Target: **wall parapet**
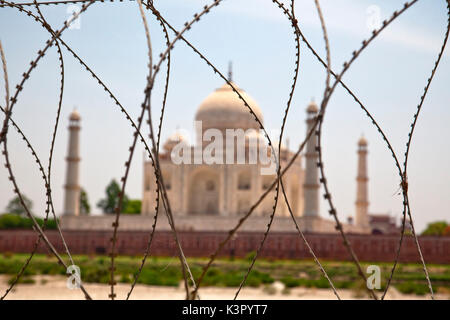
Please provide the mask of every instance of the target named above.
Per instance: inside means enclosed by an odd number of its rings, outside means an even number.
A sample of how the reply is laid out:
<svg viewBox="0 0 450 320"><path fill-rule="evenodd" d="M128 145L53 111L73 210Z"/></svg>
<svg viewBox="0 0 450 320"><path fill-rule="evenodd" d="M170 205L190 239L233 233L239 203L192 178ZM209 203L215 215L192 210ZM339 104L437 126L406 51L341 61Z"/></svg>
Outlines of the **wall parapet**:
<svg viewBox="0 0 450 320"><path fill-rule="evenodd" d="M349 234L348 238L354 250L360 261L383 262L393 262L398 244L398 236L392 235L371 235ZM291 259L310 259L311 257L304 243L295 232L270 232L260 256L268 258ZM105 231L67 230L62 232L72 254L108 254L110 249L110 238L113 231ZM210 255L227 235L226 232L186 231L179 231L179 237L187 257L205 257ZM319 259L344 261L351 260L340 236L336 234L306 233L306 238ZM0 252L30 253L38 236L33 230L0 230ZM437 263L446 264L450 263L450 237L420 236L419 240L425 261L429 263ZM263 236L262 232L239 232L224 248L220 255L225 256L243 257L249 253L256 250ZM119 231L116 252L123 255L142 255L145 251L150 233L146 231ZM173 256L178 254L171 231L157 231L152 244L151 253L157 256ZM400 256L400 262L420 262L413 237L407 236L404 240ZM45 234L59 252L65 252L57 230L48 230ZM42 241L37 251L41 253L49 253Z"/></svg>

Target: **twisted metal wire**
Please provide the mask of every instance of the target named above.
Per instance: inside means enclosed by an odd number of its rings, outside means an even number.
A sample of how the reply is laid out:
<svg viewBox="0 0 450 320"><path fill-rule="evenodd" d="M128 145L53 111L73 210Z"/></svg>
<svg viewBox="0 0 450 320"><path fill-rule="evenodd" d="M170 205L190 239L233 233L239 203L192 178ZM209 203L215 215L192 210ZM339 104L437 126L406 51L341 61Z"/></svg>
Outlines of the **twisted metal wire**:
<svg viewBox="0 0 450 320"><path fill-rule="evenodd" d="M60 114L62 103L64 87L64 62L60 46L58 40L54 40L57 46L58 58L60 62L60 71L61 75L59 97L57 113L55 124L52 136L47 172L48 182L47 192L51 194L51 169L53 157L54 146L56 139L56 135L59 122ZM3 300L14 287L16 285L23 274L34 255L41 241L42 237L39 235L28 258L26 260L10 285L5 292L5 293L0 299ZM43 231L45 231L47 224L51 201L48 196L47 207L45 211L45 216L43 220ZM55 34L46 21L38 5L36 5L36 0L34 0L35 7L50 33L53 35ZM16 123L12 121L13 126L15 127L17 131L27 143L27 147L31 147L29 142ZM40 163L39 159L36 157L36 162ZM4 113L6 111L0 107ZM7 87L5 92L8 92ZM7 78L6 74L4 78ZM32 155L34 152L32 149Z"/></svg>
<svg viewBox="0 0 450 320"><path fill-rule="evenodd" d="M65 29L70 25L66 22L56 33L52 32L52 38L47 40L45 48L43 50L39 50L37 58L30 63L31 66L28 69L23 75L21 82L16 87L15 95L10 99L11 103L5 111L5 117L2 129L0 133L0 144L3 143L3 154L6 162L5 166L8 172L9 178L13 185L13 189L26 213L33 223L35 229L43 239L49 249L57 258L60 264L62 264L67 270L67 266L59 255L54 247L48 240L43 231L24 202L23 197L12 170L7 147L7 140L8 126L14 104L17 102L17 98L24 84L39 61L45 54L49 47L51 47L56 38L60 36ZM36 159L39 165L45 183L45 187L47 191L47 216L48 214L48 206L50 205L61 240L71 263L73 266L74 263L60 228L55 214L51 197L51 192L49 188L49 184L39 159ZM82 9L77 13L73 14L72 19L75 19L89 7L93 3L91 2L86 5L83 4ZM22 268L12 285L16 283L28 264L32 257L32 254L28 259L26 263ZM87 300L91 298L81 283L80 287L84 294ZM3 299L12 287L11 286L2 297ZM5 72L5 83L8 83L6 71ZM5 60L4 55L2 50L2 60ZM27 146L31 149L30 145L27 140ZM37 157L34 151L32 151L33 156Z"/></svg>
<svg viewBox="0 0 450 320"><path fill-rule="evenodd" d="M111 293L109 298L114 299L114 269L115 246L121 208L128 174L136 143L139 137L152 162L157 184L157 202L153 224L144 258L126 299L129 298L143 268L149 252L156 227L160 198L177 244L186 291L186 298L198 298L198 289L206 273L223 247L228 242L267 195L275 188L274 204L269 223L255 255L235 295L236 299L254 265L267 237L276 212L280 188L296 228L321 271L329 282L335 294L339 298L332 282L305 238L294 216L284 189L282 177L300 154L309 139L316 138L318 143L320 181L325 190L325 197L330 207L329 213L334 217L337 229L340 233L361 277L366 279L358 260L345 234L332 201L326 180L323 167L321 142L322 128L326 107L335 88L339 84L352 96L381 135L392 155L400 174L404 208L401 234L394 264L382 298L386 295L398 261L405 228L406 213L410 220L412 231L431 295L434 298L431 282L415 231L410 208L408 195L407 166L412 136L427 93L444 51L448 38L450 22L450 0L446 0L448 11L449 21L442 46L415 113L409 134L403 167L400 167L396 154L384 132L367 109L356 96L341 80L343 75L373 39L394 20L417 1L406 2L401 10L395 11L389 19L384 21L381 28L373 31L372 37L363 41L361 48L353 52L353 57L343 65L343 70L337 76L331 69L329 46L325 22L318 0L315 3L321 24L327 55L326 62L319 56L300 30L294 11L294 0L290 3L290 12L277 0L272 0L290 21L294 30L296 45L295 73L283 119L278 144L278 157L275 157L277 168L277 176L271 185L229 233L225 240L221 242L203 269L199 279L194 280L179 240L160 168L158 151L168 89L170 70L170 53L177 41L181 40L189 47L221 78L226 81L248 110L263 132L274 155L274 147L262 123L245 100L231 82L194 46L182 35L191 29L192 24L199 21L201 16L209 12L212 7L218 6L221 0L216 0L210 6L205 6L202 12L194 15L194 19L186 23L181 32L172 27L154 6L153 1L144 2L145 6L159 22L163 29L167 47L156 64L152 64L150 35L141 0L137 1L144 26L149 52L149 74L145 91L145 97L137 126L125 109L101 80L61 38L61 34L69 26L69 22L56 32L52 30L39 9L43 5L50 5L82 3L82 11L73 15L72 20L76 18L95 2L105 2L101 0L83 0L38 2L17 4L0 0L0 7L12 7L31 16L45 28L52 36L24 74L12 98L9 98L9 88L5 56L0 41L0 50L5 81L6 101L5 109L1 108L5 116L0 134L0 144L3 144L3 152L6 162L6 166L16 194L28 215L32 220L38 236L38 242L42 239L61 264L65 266L63 261L43 232L45 226L41 229L25 204L11 168L7 147L7 138L9 122L23 138L37 162L45 183L47 194L46 222L50 208L55 218L50 186L51 166L61 107L64 88L64 65L60 46L60 42L106 91L125 115L135 131L128 161L125 164L125 173L122 179L122 187L119 196L119 204L116 210L116 219L113 225L110 277ZM52 139L47 176L38 157L24 133L11 117L11 113L24 84L40 60L54 43L56 44L60 62L61 76L57 114ZM296 86L300 68L299 61L300 48L299 39L303 41L316 58L327 70L325 90L319 113L305 139L285 167L281 168L280 156L282 139L289 110ZM166 83L157 134L157 140L155 140L151 115L151 94L157 73L165 59L167 59ZM152 146L151 150L140 132L144 114L148 110L148 121ZM36 249L37 244L16 278L15 284L31 260ZM57 228L72 265L74 264L58 223ZM39 17L24 9L23 6L34 6L38 12ZM170 42L166 27L175 32L175 38ZM189 293L188 276L193 286L193 292ZM334 84L330 87L331 74L335 79ZM373 298L377 298L374 292L369 290ZM90 298L82 286L86 298ZM152 77L152 67L155 71Z"/></svg>

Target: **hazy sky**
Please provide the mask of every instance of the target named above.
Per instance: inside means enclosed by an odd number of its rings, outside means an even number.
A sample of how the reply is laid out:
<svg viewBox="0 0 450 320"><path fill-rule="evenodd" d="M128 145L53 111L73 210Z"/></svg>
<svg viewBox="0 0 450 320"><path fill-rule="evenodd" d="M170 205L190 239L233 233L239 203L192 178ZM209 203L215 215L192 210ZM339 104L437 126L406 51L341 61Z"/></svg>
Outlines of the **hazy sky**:
<svg viewBox="0 0 450 320"><path fill-rule="evenodd" d="M269 131L279 128L287 100L294 71L295 43L292 28L279 9L268 0L224 0L221 6L214 8L185 36L225 74L232 59L234 80L258 102L264 114L265 126ZM411 121L441 45L447 22L445 1L427 1L421 0L398 19L374 41L347 73L344 80L371 112L385 131L402 162ZM103 196L105 187L112 178L120 179L124 172L124 165L132 139L131 127L114 103L96 82L67 51L63 49L65 69L65 87L62 114L53 161L53 198L58 215L62 212L68 115L76 105L82 117L81 146L81 184L87 190L94 213L100 212L95 205ZM356 143L362 132L369 141L370 212L389 213L400 219L403 199L398 195L399 177L392 158L379 135L351 97L339 86L330 102L325 119L323 137L325 168L333 197L341 219L353 214L356 189ZM137 2L93 4L81 17L80 28L65 31L63 38L100 77L135 118L140 110L147 71L147 47ZM446 50L427 97L414 136L409 165L409 188L413 217L419 230L423 229L427 222L448 219L450 203L450 154L448 146L450 109L449 51ZM57 106L60 81L56 51L54 46L35 69L20 96L13 115L31 141L46 167ZM223 83L193 51L179 41L173 50L170 84L163 134L163 141L178 127L191 130L197 107L207 95ZM330 40L332 69L340 71L343 63L371 32L367 26L368 8L373 5L379 6L382 20L403 6L403 1L321 0ZM49 37L48 33L32 19L12 8L0 8L0 37L6 54L11 89L19 82L22 74ZM290 149L296 149L305 136L305 107L313 96L318 102L323 94L326 73L322 67L302 43L299 79L285 133L290 139ZM45 203L45 190L33 159L14 130L10 130L8 142L13 168L22 191L34 201L34 213L42 216ZM296 12L300 26L316 50L325 58L323 39L314 1L297 1ZM161 14L178 29L209 1L189 0L154 1ZM143 149L140 145L135 155L126 192L133 198L141 198ZM42 7L42 11L54 28L59 28L68 16L67 6ZM14 194L3 165L0 174L0 209L4 208ZM160 26L148 15L155 58L165 49ZM157 110L162 100L163 73L153 94L153 104ZM328 217L326 204L321 202L321 216ZM160 111L154 110L156 120ZM3 95L3 78L0 82Z"/></svg>

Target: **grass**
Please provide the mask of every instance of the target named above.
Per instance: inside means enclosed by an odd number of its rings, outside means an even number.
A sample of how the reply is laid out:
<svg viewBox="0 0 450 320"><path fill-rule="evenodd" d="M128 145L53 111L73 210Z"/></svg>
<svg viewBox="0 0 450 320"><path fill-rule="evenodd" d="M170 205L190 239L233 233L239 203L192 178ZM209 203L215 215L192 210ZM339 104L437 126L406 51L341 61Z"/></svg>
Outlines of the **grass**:
<svg viewBox="0 0 450 320"><path fill-rule="evenodd" d="M22 276L17 282L17 283L22 284L34 284L36 281L34 279L29 276ZM8 283L10 286L16 280L16 276L13 276L9 278Z"/></svg>
<svg viewBox="0 0 450 320"><path fill-rule="evenodd" d="M275 281L281 281L288 290L296 287L319 288L330 288L328 281L322 274L313 261L307 260L276 260L258 259L246 282L246 286L266 288ZM138 280L140 284L164 286L178 286L182 280L181 269L177 257L150 257L147 262ZM227 287L238 287L242 281L247 270L252 256L250 255L242 259L218 259L209 270L203 281L203 286ZM400 264L395 274L392 284L401 293L422 295L428 293L428 289L421 265L417 264ZM323 266L332 280L336 288L360 291L365 285L358 274L354 265L350 262L323 261ZM87 283L108 283L110 279L109 262L109 257L79 255L73 257L76 264L80 267L82 280ZM59 265L53 256L38 254L33 259L24 274L21 283L32 283L34 275L66 275L63 267ZM142 257L118 256L116 260L116 282L131 283L135 277L141 262ZM429 265L428 268L433 285L435 291L446 293L450 292L450 265ZM4 253L0 257L0 274L6 274L11 276L11 282L29 255ZM205 258L189 258L188 261L195 279L199 277L205 264L209 261ZM382 290L390 273L391 264L385 263L372 263L379 266L381 270ZM363 263L362 267L364 271L370 263Z"/></svg>

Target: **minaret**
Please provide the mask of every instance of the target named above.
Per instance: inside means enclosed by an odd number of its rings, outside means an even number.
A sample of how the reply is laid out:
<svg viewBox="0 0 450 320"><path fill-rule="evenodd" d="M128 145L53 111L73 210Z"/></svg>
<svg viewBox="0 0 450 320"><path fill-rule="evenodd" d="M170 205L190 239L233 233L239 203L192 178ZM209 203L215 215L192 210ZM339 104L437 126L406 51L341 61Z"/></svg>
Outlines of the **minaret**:
<svg viewBox="0 0 450 320"><path fill-rule="evenodd" d="M305 156L306 162L304 186L304 211L303 215L306 217L319 217L319 188L318 169L317 165L318 159L318 152L316 151L317 139L315 132L314 131L307 143ZM318 109L317 104L313 101L311 101L307 108L307 117L306 121L307 125L307 135L313 126Z"/></svg>
<svg viewBox="0 0 450 320"><path fill-rule="evenodd" d="M358 142L358 171L356 179L357 181L357 193L355 205L356 205L356 225L363 228L369 228L368 209L369 204L368 199L368 185L367 162L367 155L368 151L367 147L368 143L364 137L361 137Z"/></svg>
<svg viewBox="0 0 450 320"><path fill-rule="evenodd" d="M69 121L69 138L68 153L66 159L67 163L66 174L66 183L64 187L65 191L64 206L64 215L71 215L78 216L80 211L79 204L80 195L79 176L79 164L80 160L79 153L79 135L80 127L79 123L81 118L78 112L75 110L70 114Z"/></svg>

